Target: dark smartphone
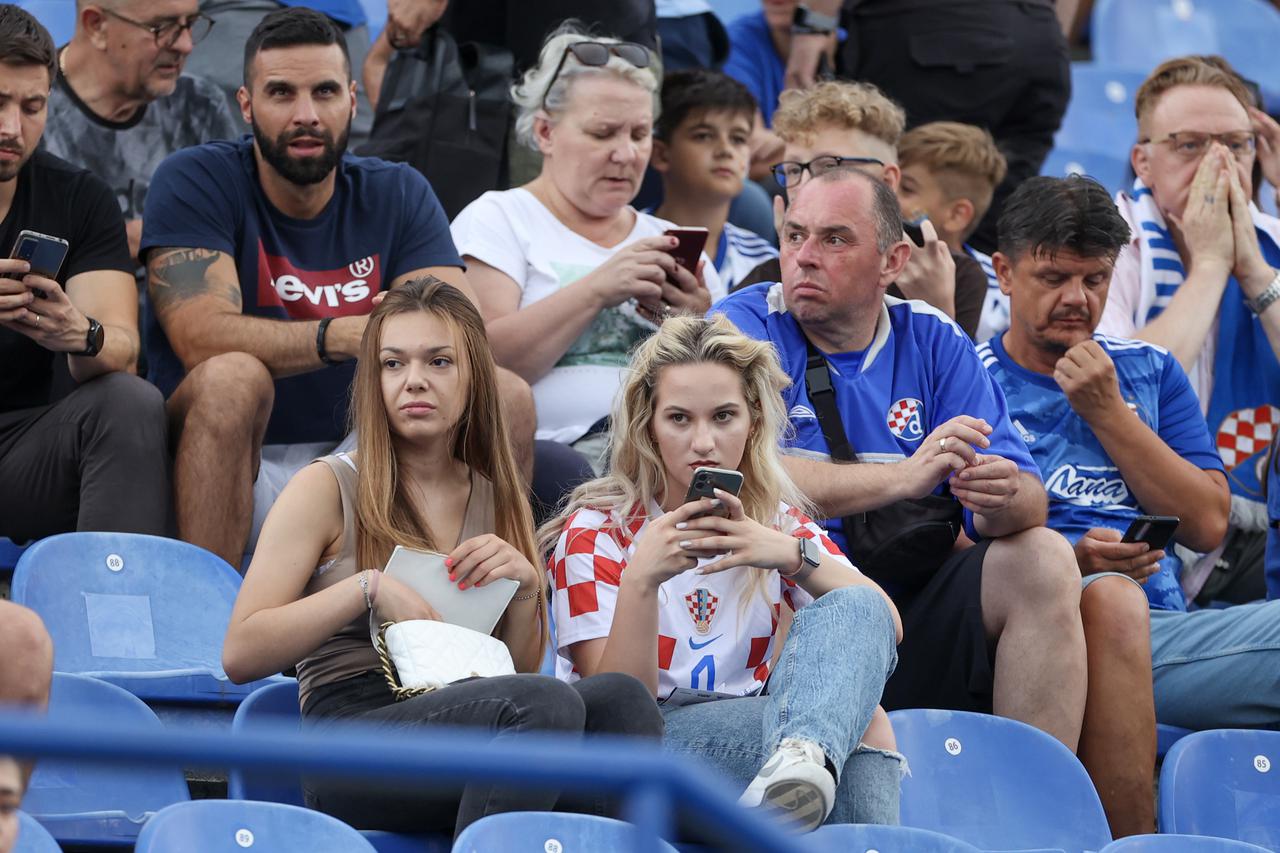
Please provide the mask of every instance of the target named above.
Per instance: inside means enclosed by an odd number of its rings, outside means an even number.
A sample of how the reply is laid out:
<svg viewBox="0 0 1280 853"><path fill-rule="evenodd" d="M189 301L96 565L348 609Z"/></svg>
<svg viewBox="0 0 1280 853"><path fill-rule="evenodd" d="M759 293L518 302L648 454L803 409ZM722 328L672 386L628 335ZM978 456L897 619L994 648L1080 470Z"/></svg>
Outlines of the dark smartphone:
<svg viewBox="0 0 1280 853"><path fill-rule="evenodd" d="M19 233L11 254L11 258L26 260L29 264L31 273L51 279L55 279L65 259L69 246L66 240L29 230L24 230ZM36 290L37 295L44 296L43 292Z"/></svg>
<svg viewBox="0 0 1280 853"><path fill-rule="evenodd" d="M916 247L924 247L924 239L921 227L918 223L904 222L903 228L904 232Z"/></svg>
<svg viewBox="0 0 1280 853"><path fill-rule="evenodd" d="M685 503L704 498L715 499L714 489L719 489L737 496L744 480L742 474L735 470L722 469L707 467L699 467L695 471L685 499ZM723 507L711 511L711 514L727 516L728 510Z"/></svg>
<svg viewBox="0 0 1280 853"><path fill-rule="evenodd" d="M1143 542L1148 544L1151 550L1165 550L1180 522L1179 517L1140 515L1133 520L1122 539L1124 543Z"/></svg>
<svg viewBox="0 0 1280 853"><path fill-rule="evenodd" d="M707 691L688 688L675 688L669 696L660 703L666 706L671 707L680 707L727 699L742 698L736 695L712 691Z"/></svg>
<svg viewBox="0 0 1280 853"><path fill-rule="evenodd" d="M669 251L680 265L688 269L691 273L695 272L708 237L708 230L704 227L680 227L670 229L664 232L665 236L676 237L679 241L678 245Z"/></svg>

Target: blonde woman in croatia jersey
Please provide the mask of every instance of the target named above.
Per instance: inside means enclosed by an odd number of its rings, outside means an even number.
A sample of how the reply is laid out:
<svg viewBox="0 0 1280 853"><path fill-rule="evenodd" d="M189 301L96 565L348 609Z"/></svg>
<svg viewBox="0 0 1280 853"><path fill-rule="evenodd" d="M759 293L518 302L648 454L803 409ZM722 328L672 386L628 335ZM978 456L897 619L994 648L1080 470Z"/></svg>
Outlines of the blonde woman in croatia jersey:
<svg viewBox="0 0 1280 853"><path fill-rule="evenodd" d="M877 704L894 665L901 629L897 610L881 589L853 566L804 510L806 503L779 463L778 441L786 418L780 391L788 383L771 345L745 337L726 318L673 317L637 348L614 409L610 474L578 487L563 512L540 530L540 553L548 553L559 656L557 675L570 682L605 672L628 673L646 683L662 705L669 748L710 761L744 787L743 804L780 810L797 829L813 829L825 822L896 822L902 757L892 751L892 733ZM717 489L713 498L684 502L693 474L700 466L738 470L744 479L738 496ZM796 613L779 655L774 653L782 605ZM715 692L729 697L688 704ZM871 724L872 740L880 749L864 744Z"/></svg>

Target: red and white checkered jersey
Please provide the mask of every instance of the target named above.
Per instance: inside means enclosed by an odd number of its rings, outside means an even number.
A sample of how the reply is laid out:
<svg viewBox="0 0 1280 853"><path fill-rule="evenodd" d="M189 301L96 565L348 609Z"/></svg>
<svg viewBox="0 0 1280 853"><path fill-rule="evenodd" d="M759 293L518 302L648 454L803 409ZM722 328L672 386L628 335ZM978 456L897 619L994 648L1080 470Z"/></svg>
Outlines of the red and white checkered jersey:
<svg viewBox="0 0 1280 853"><path fill-rule="evenodd" d="M806 591L772 571L765 578L763 595L757 590L748 602L756 569L745 567L702 576L692 569L664 582L659 589L658 695L665 698L676 686L744 695L758 691L768 678L780 605L784 598L795 611L813 600ZM608 637L612 623L620 579L651 517L659 517L663 511L653 503L647 515L638 504L627 514L583 508L569 518L548 564L558 645L557 676L569 682L579 678L567 649L578 642ZM774 527L797 538L816 538L826 553L853 568L822 527L793 508L781 503ZM699 561L700 566L716 558Z"/></svg>

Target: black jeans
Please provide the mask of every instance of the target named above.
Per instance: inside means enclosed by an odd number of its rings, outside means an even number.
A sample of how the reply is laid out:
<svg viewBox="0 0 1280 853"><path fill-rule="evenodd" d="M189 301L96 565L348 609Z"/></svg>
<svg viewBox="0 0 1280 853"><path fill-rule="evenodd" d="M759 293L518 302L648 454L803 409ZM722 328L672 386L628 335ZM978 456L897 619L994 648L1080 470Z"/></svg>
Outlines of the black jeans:
<svg viewBox="0 0 1280 853"><path fill-rule="evenodd" d="M20 542L69 531L104 531L165 535L169 530L170 492L166 410L160 391L139 377L112 372L83 383L64 398L48 406L0 413L0 535Z"/></svg>
<svg viewBox="0 0 1280 853"><path fill-rule="evenodd" d="M391 728L430 726L464 726L493 732L496 741L532 731L641 736L660 742L664 723L652 696L639 680L623 674L605 673L568 684L547 676L522 674L464 681L400 702L394 701L381 673L371 672L314 690L303 710L303 724L314 729L336 721L383 724ZM308 778L303 781L307 804L358 828L407 833L439 832L458 833L479 818L505 811L551 811L557 804L559 791L542 789L507 789L484 784L411 788ZM611 810L605 800L596 797L586 802L563 803L564 808L599 813Z"/></svg>

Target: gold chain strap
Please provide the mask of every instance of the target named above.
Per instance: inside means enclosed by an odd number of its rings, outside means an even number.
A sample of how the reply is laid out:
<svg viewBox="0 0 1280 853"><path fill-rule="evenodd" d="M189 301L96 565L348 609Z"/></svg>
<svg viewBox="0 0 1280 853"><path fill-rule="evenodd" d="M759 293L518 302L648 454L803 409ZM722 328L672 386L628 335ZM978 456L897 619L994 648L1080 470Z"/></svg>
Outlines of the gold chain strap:
<svg viewBox="0 0 1280 853"><path fill-rule="evenodd" d="M389 621L381 624L379 630L375 646L388 686L397 702L431 692L437 689L436 687L407 688L400 685L394 665L387 650L385 636L387 629L395 623Z"/></svg>

